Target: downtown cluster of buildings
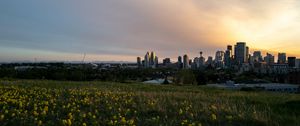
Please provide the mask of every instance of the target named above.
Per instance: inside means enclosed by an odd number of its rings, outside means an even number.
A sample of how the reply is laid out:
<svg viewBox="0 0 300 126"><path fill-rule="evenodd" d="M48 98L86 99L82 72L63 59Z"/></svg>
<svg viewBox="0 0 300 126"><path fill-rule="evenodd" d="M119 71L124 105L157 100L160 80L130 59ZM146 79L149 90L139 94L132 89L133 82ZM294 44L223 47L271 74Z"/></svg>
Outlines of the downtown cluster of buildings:
<svg viewBox="0 0 300 126"><path fill-rule="evenodd" d="M211 55L207 59L201 55L203 54L201 51L199 57L194 57L194 59L190 59L188 55L179 56L176 63L172 63L170 58L164 58L162 64L158 64L158 58L154 52L147 52L142 61L141 57L137 57L137 63L139 67L149 68L166 67L176 67L180 69L195 69L204 68L210 66L215 68L228 69L235 69L241 72L249 71L251 70L260 73L285 73L289 70L295 68L300 68L300 59L296 59L296 57L287 57L286 53L278 53L278 59L279 60L275 61L275 56L269 53L267 53L263 58L262 51L255 51L252 53L250 53L249 48L245 42L237 42L235 46L228 45L226 51L216 51L214 59Z"/></svg>

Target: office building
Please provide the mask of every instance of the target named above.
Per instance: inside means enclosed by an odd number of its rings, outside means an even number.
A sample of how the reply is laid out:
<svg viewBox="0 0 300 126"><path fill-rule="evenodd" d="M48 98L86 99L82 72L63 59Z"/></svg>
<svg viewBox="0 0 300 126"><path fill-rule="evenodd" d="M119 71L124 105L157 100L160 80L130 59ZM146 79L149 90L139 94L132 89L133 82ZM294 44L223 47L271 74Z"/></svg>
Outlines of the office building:
<svg viewBox="0 0 300 126"><path fill-rule="evenodd" d="M261 53L261 51L254 51L253 56L253 61L256 62L262 62L263 60Z"/></svg>
<svg viewBox="0 0 300 126"><path fill-rule="evenodd" d="M183 57L183 67L184 69L188 69L189 68L189 64L190 60L188 56L185 54Z"/></svg>
<svg viewBox="0 0 300 126"><path fill-rule="evenodd" d="M201 67L205 65L205 58L203 56L203 52L201 50L199 60L199 67Z"/></svg>
<svg viewBox="0 0 300 126"><path fill-rule="evenodd" d="M149 62L151 68L152 66L152 68L156 66L156 57L155 52L152 51L150 55L150 61Z"/></svg>
<svg viewBox="0 0 300 126"><path fill-rule="evenodd" d="M274 62L274 56L272 54L266 53L268 54L264 57L264 61L269 65L270 65L274 64L275 60Z"/></svg>
<svg viewBox="0 0 300 126"><path fill-rule="evenodd" d="M226 67L231 67L232 63L232 47L233 46L229 45L228 44L227 49L225 52L224 57L224 62Z"/></svg>
<svg viewBox="0 0 300 126"><path fill-rule="evenodd" d="M178 59L177 64L178 68L183 68L182 57L180 56L178 56Z"/></svg>
<svg viewBox="0 0 300 126"><path fill-rule="evenodd" d="M150 66L150 56L149 52L147 52L144 58L144 66L145 68L149 68Z"/></svg>
<svg viewBox="0 0 300 126"><path fill-rule="evenodd" d="M141 57L137 57L137 66L139 67L143 66L142 65Z"/></svg>
<svg viewBox="0 0 300 126"><path fill-rule="evenodd" d="M208 58L206 62L206 65L212 65L213 61L213 57L212 56L208 56Z"/></svg>
<svg viewBox="0 0 300 126"><path fill-rule="evenodd" d="M296 65L295 63L296 67L296 68L300 68L300 59L296 59Z"/></svg>
<svg viewBox="0 0 300 126"><path fill-rule="evenodd" d="M244 42L237 42L237 45L236 43L234 53L235 61L237 64L241 64L247 62L247 59L249 52L247 52L247 50L246 43ZM249 48L248 49L249 51Z"/></svg>
<svg viewBox="0 0 300 126"><path fill-rule="evenodd" d="M295 68L296 66L296 57L288 57L288 66L291 68Z"/></svg>
<svg viewBox="0 0 300 126"><path fill-rule="evenodd" d="M286 62L286 53L278 53L278 59L277 63L280 64L285 64Z"/></svg>
<svg viewBox="0 0 300 126"><path fill-rule="evenodd" d="M217 51L215 57L215 66L218 67L224 67L224 52L222 51Z"/></svg>

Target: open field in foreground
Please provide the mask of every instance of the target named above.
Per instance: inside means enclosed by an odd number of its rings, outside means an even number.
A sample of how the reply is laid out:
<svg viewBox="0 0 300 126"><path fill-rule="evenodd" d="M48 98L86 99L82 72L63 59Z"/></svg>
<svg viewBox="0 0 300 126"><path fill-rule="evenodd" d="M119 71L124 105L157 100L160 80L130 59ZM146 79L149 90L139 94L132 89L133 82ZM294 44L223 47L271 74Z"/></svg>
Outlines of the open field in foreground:
<svg viewBox="0 0 300 126"><path fill-rule="evenodd" d="M159 125L203 125L201 126L211 125L300 125L300 94L290 94L259 92L250 92L230 91L205 87L206 86L185 86L163 85L127 84L123 84L107 82L74 82L25 80L9 81L3 81L0 81L0 125L82 125Z"/></svg>

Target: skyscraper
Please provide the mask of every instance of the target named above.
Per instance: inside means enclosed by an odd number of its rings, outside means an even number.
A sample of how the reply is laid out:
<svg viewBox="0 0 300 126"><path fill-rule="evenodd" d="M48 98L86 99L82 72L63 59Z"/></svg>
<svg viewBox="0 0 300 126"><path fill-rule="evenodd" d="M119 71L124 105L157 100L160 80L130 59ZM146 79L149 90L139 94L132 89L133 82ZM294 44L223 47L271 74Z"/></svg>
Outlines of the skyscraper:
<svg viewBox="0 0 300 126"><path fill-rule="evenodd" d="M156 57L155 52L152 51L150 55L150 65L151 67L155 66L156 58L155 60Z"/></svg>
<svg viewBox="0 0 300 126"><path fill-rule="evenodd" d="M180 56L178 56L178 61L177 62L178 68L183 68L182 57Z"/></svg>
<svg viewBox="0 0 300 126"><path fill-rule="evenodd" d="M200 61L199 57L195 57L193 62L192 67L193 69L201 67L200 66Z"/></svg>
<svg viewBox="0 0 300 126"><path fill-rule="evenodd" d="M207 65L212 65L213 61L213 57L212 56L208 56L208 58L206 62Z"/></svg>
<svg viewBox="0 0 300 126"><path fill-rule="evenodd" d="M250 47L246 46L246 61L244 62L249 62L250 55L249 52L249 48Z"/></svg>
<svg viewBox="0 0 300 126"><path fill-rule="evenodd" d="M205 65L205 58L202 56L203 52L202 51L200 52L199 63L200 67Z"/></svg>
<svg viewBox="0 0 300 126"><path fill-rule="evenodd" d="M149 52L147 52L144 58L144 66L145 68L149 68L150 66L150 59Z"/></svg>
<svg viewBox="0 0 300 126"><path fill-rule="evenodd" d="M278 53L278 59L277 63L280 64L285 64L286 62L286 53Z"/></svg>
<svg viewBox="0 0 300 126"><path fill-rule="evenodd" d="M296 57L288 57L288 66L292 68L296 67Z"/></svg>
<svg viewBox="0 0 300 126"><path fill-rule="evenodd" d="M233 46L229 45L228 44L227 49L225 52L224 57L224 62L226 67L231 67L232 57L232 47Z"/></svg>
<svg viewBox="0 0 300 126"><path fill-rule="evenodd" d="M137 66L139 67L143 66L142 65L141 57L137 57Z"/></svg>
<svg viewBox="0 0 300 126"><path fill-rule="evenodd" d="M158 65L158 56L155 56L155 61L153 65L151 66L154 68L156 68Z"/></svg>
<svg viewBox="0 0 300 126"><path fill-rule="evenodd" d="M274 56L272 54L266 53L268 54L264 57L264 61L269 65L274 64Z"/></svg>
<svg viewBox="0 0 300 126"><path fill-rule="evenodd" d="M295 63L296 67L296 68L300 68L300 59L296 59L296 65Z"/></svg>
<svg viewBox="0 0 300 126"><path fill-rule="evenodd" d="M217 51L215 57L215 66L218 67L223 67L224 65L224 52L222 51Z"/></svg>
<svg viewBox="0 0 300 126"><path fill-rule="evenodd" d="M237 44L235 46L234 54L235 58L235 62L238 64L241 64L247 62L247 56L248 58L247 53L248 53L247 50L246 43L244 42L237 42Z"/></svg>
<svg viewBox="0 0 300 126"><path fill-rule="evenodd" d="M262 62L263 59L262 58L261 51L254 51L253 56L254 63L255 62Z"/></svg>
<svg viewBox="0 0 300 126"><path fill-rule="evenodd" d="M188 69L189 67L189 57L185 54L183 57L183 67L184 69Z"/></svg>

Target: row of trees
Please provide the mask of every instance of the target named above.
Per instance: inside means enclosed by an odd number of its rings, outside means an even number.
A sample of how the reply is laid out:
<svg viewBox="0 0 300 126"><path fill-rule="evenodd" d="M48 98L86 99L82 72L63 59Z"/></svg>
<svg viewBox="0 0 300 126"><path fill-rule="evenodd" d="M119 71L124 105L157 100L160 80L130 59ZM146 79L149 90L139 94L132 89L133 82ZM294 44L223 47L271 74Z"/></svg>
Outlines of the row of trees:
<svg viewBox="0 0 300 126"><path fill-rule="evenodd" d="M178 70L178 69L167 68L147 69L112 68L108 69L95 69L88 67L84 65L80 65L76 67L69 67L59 64L59 66L51 66L46 68L42 68L34 67L29 69L23 70L15 70L13 66L0 67L0 78L5 78L28 79L37 79L60 80L85 81L97 80L106 81L124 82L133 81L142 81L160 78L165 78L171 79L174 83L179 84L190 84L201 85L209 83L223 83L229 80L232 80L238 83L256 83L253 80L273 81L278 82L282 80L286 76L280 75L262 75L249 72L240 75L236 75L234 71L227 69L226 71L225 69L217 70L212 68L208 68L200 70L182 69Z"/></svg>

